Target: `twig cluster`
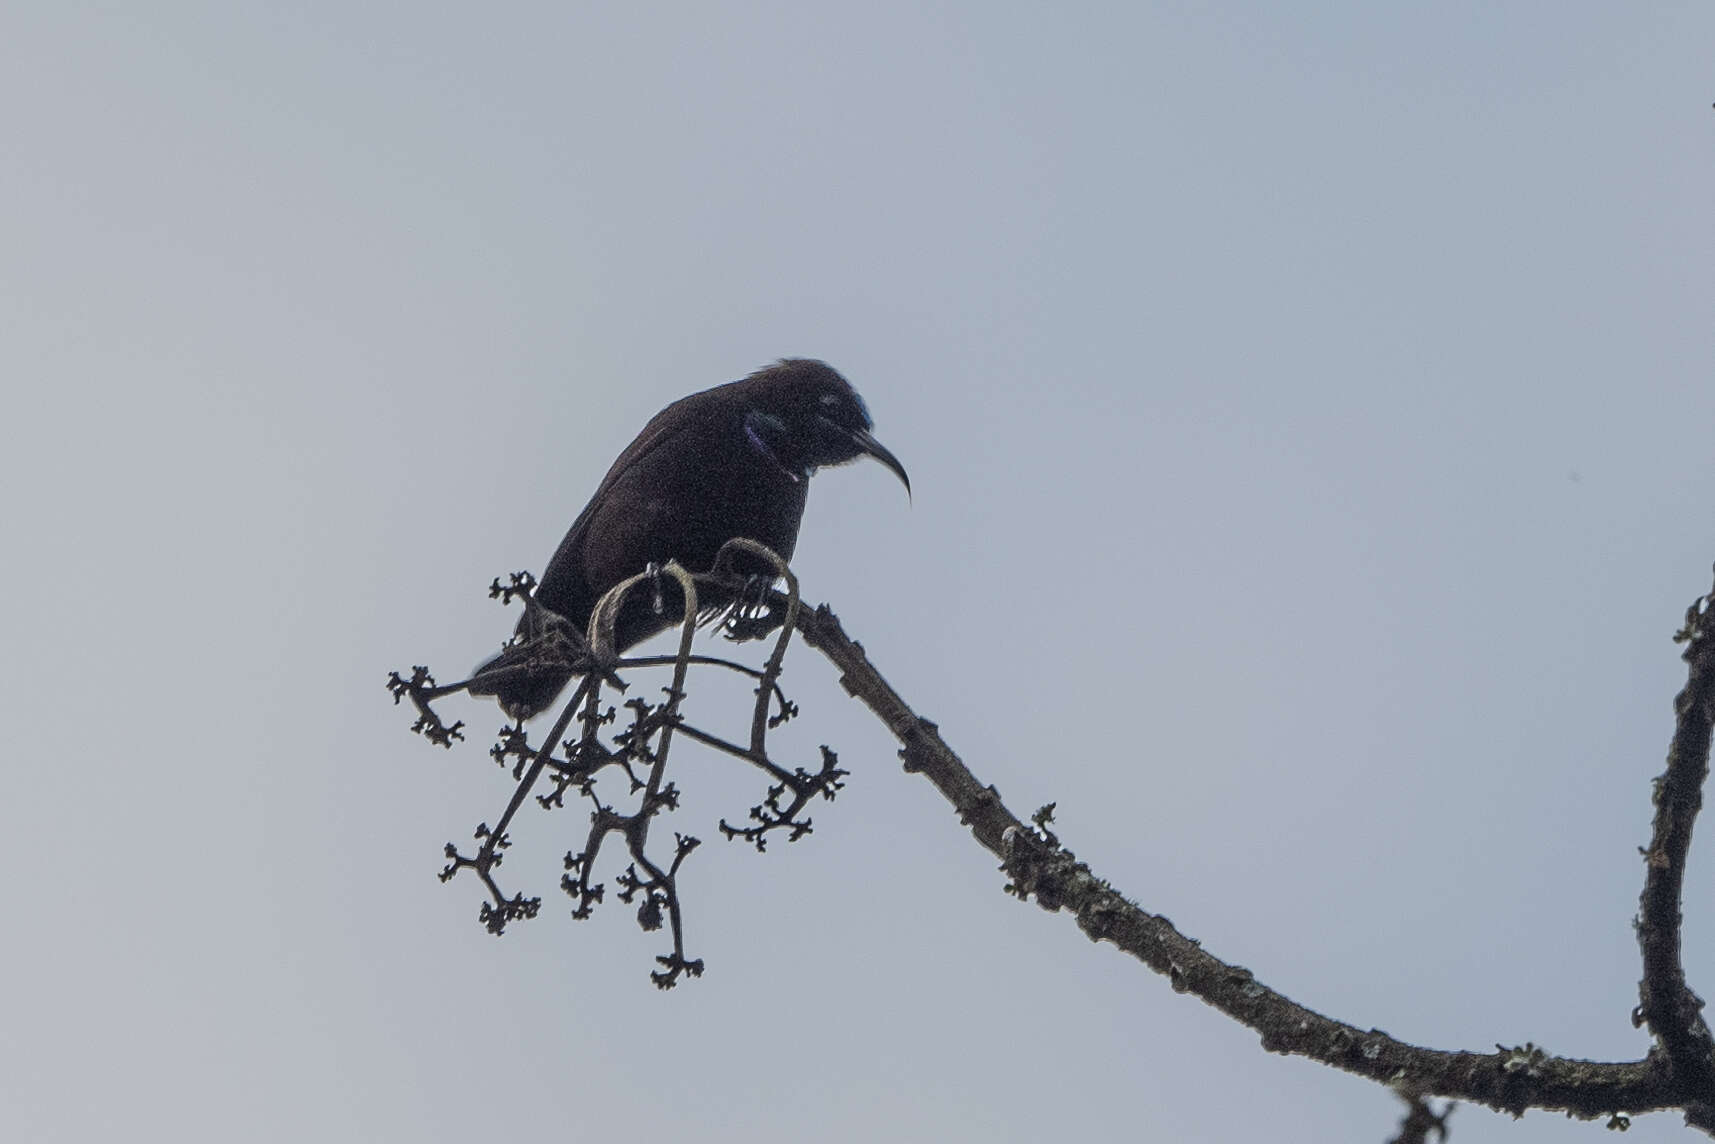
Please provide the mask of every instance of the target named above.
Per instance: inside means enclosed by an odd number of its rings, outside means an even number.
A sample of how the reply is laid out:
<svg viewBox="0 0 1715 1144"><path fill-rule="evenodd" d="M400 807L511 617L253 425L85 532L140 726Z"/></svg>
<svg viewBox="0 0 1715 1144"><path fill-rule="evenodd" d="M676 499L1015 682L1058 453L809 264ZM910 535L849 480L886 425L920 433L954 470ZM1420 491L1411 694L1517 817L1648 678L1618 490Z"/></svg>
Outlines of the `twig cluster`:
<svg viewBox="0 0 1715 1144"><path fill-rule="evenodd" d="M812 830L804 809L815 797L834 799L847 773L825 745L818 770L782 767L768 756L767 734L799 712L777 683L800 610L796 579L778 555L751 540L734 540L724 547L712 573L693 576L675 563L648 570L614 587L594 608L587 638L570 621L545 610L530 597L535 582L521 572L489 592L504 603L522 597L527 610L521 636L504 658L507 675L526 678L537 671L577 675L580 680L544 738L534 743L521 723L503 728L489 755L510 773L515 787L496 823L477 826L473 854L447 843L442 881L470 869L488 892L478 917L491 933L502 934L509 923L536 917L542 899L503 891L495 874L511 844L509 829L527 797L546 810L565 808L569 796L589 806L589 828L581 847L566 854L560 888L573 900L572 917L588 918L607 895L606 884L595 879L604 844L616 835L629 861L614 879L614 898L633 907L644 931L670 930L672 950L658 957L652 980L663 989L703 972L703 960L687 956L678 873L700 839L677 831L670 851L650 846L650 832L657 815L677 809L681 793L667 772L671 746L678 735L749 763L771 779L763 800L749 810L749 826L718 825L724 835L762 849L775 831L794 842ZM614 624L628 593L659 590L664 579L677 580L685 605L677 654L621 660L613 653ZM692 667L734 671L757 681L747 742L736 743L688 722L681 712ZM463 722L445 723L431 705L436 700L467 689L473 680L439 687L426 667L418 666L407 676L392 672L387 683L396 703L409 698L418 715L411 729L443 748L462 738ZM690 654L697 625L717 621L732 639L756 639L775 632L773 650L760 670L726 659ZM635 697L622 702L623 719L606 694L627 691L621 671L670 667L672 677L659 702ZM728 571L737 552L769 561L789 587L784 596ZM604 797L596 779L608 770L623 777L629 805L622 809ZM698 584L739 599L739 605L698 613Z"/></svg>

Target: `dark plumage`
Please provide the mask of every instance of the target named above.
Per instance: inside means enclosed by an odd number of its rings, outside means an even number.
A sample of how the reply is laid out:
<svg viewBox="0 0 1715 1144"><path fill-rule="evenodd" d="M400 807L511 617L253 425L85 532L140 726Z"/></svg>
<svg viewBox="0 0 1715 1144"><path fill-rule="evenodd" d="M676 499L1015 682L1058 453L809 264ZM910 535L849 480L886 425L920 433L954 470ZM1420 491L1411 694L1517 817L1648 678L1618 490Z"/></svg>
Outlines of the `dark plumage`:
<svg viewBox="0 0 1715 1144"><path fill-rule="evenodd" d="M660 411L616 460L550 560L535 593L535 601L586 630L595 603L609 588L649 566L673 559L694 573L708 571L720 547L735 536L757 540L788 560L793 556L811 474L818 468L872 455L910 486L901 463L870 435L871 421L862 399L843 377L822 361L786 358L745 378L685 397ZM510 716L526 719L550 705L571 677L557 671L484 684L483 674L515 662L504 652L479 668L469 689L475 694L494 694ZM630 597L616 624L615 649L622 651L678 622L678 606L656 611L649 591ZM773 574L764 564L739 562L739 571ZM699 599L704 606L732 602ZM528 615L518 633L527 636Z"/></svg>

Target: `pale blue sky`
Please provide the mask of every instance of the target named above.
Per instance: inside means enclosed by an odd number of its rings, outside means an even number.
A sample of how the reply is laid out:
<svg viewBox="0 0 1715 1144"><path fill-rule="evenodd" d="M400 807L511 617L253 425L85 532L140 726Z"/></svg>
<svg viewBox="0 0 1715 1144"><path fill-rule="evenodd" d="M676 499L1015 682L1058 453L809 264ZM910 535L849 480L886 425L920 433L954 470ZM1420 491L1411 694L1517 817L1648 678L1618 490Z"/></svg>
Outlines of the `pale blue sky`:
<svg viewBox="0 0 1715 1144"><path fill-rule="evenodd" d="M13 554L4 564L7 883L0 1134L14 1140L1210 1140L1384 1140L1399 1106L1377 1086L1260 1050L1254 1037L1058 918L1004 897L999 873L811 652L789 660L800 750L831 742L854 777L806 841L756 857L713 830L760 794L749 774L686 750L678 827L706 838L685 876L692 945L709 974L663 997L645 976L662 944L615 905L573 924L554 883L582 816L525 814L506 871L545 911L497 942L479 928L474 884L436 882L442 844L498 813L508 787L482 751L493 708L455 707L479 736L450 754L415 741L380 686L387 670L425 661L449 677L499 646L511 619L481 595L493 575L542 564L617 450L665 402L790 353L825 357L855 382L913 480L914 504L873 464L817 477L796 565L810 599L830 601L888 676L1018 811L1057 800L1065 842L1133 897L1307 1006L1423 1044L1478 1050L1531 1040L1565 1056L1635 1058L1637 856L1682 674L1670 636L1715 559L1713 8L1703 3L1557 3L1255 4L13 5L0 19L1 490ZM1456 1142L1604 1139L1600 1126L1460 1110ZM1700 844L1687 912L1692 984L1715 991L1715 870ZM1627 1140L1683 1139L1673 1116L1638 1121Z"/></svg>

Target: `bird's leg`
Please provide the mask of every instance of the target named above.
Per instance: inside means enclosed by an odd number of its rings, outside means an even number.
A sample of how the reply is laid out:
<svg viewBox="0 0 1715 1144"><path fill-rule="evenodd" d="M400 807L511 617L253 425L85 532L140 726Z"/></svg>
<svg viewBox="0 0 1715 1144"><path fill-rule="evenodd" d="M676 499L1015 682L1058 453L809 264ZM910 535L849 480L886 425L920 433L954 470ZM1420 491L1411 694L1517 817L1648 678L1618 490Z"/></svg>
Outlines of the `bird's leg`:
<svg viewBox="0 0 1715 1144"><path fill-rule="evenodd" d="M665 602L662 588L663 582L662 568L659 563L652 561L646 565L645 574L649 579L652 586L652 613L658 617L665 613Z"/></svg>

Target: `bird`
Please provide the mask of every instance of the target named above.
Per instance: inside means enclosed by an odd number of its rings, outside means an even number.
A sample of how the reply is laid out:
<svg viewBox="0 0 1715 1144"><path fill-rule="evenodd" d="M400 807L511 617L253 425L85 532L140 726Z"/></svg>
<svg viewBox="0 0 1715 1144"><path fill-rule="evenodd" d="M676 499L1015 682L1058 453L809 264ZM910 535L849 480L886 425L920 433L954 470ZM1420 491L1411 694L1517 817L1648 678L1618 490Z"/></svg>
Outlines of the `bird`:
<svg viewBox="0 0 1715 1144"><path fill-rule="evenodd" d="M735 537L749 538L790 560L795 549L811 476L819 469L871 456L894 473L910 493L910 480L902 463L871 434L873 423L863 399L842 375L820 359L784 358L739 380L688 395L659 411L619 455L555 551L533 592L534 603L587 631L593 607L609 589L629 577L674 559L693 574L709 571L721 546ZM528 608L509 647L477 668L468 685L472 695L494 695L505 714L522 722L550 706L575 673L556 668L519 672L520 648L536 630L536 609ZM614 650L620 653L679 622L678 612L642 591L626 601L615 624ZM739 573L775 578L773 566L743 557L733 565ZM699 592L700 609L732 604L731 595L706 597Z"/></svg>

